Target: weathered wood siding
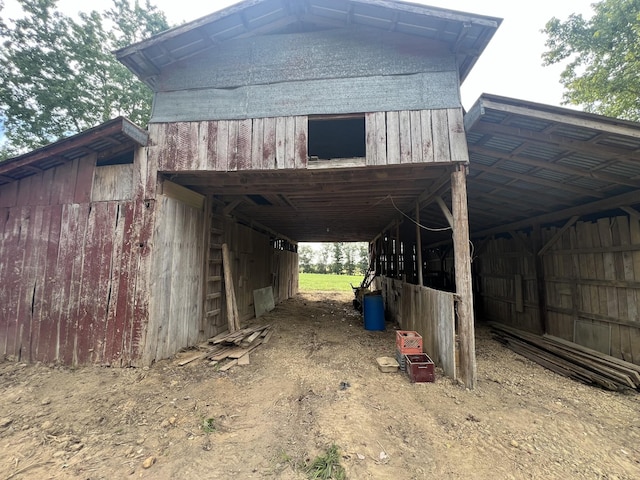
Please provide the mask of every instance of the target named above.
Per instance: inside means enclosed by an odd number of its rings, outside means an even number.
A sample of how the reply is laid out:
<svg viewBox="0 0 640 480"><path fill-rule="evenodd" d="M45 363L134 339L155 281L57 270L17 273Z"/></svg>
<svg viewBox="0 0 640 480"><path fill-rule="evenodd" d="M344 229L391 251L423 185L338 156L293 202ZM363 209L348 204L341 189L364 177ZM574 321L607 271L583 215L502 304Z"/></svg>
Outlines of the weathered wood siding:
<svg viewBox="0 0 640 480"><path fill-rule="evenodd" d="M542 333L542 322L540 314L535 258L530 242L530 235L517 232L522 241L516 241L510 235L483 242L475 242L475 246L481 249L474 260L473 267L476 278L476 306L483 319L499 321L508 325L537 334Z"/></svg>
<svg viewBox="0 0 640 480"><path fill-rule="evenodd" d="M242 321L251 318L255 315L253 297L253 291L265 287L272 286L275 304L279 303L297 294L298 290L298 253L276 249L271 246L269 236L228 219L225 225L224 238L229 247L232 264L232 272L239 315ZM224 318L226 323L226 312Z"/></svg>
<svg viewBox="0 0 640 480"><path fill-rule="evenodd" d="M435 364L443 369L446 376L455 379L456 373L455 350L456 346L455 335L455 298L454 294L411 284L387 277L376 277L376 287L382 290L386 313L393 319L397 321L403 330L417 331L423 338L423 349L431 357Z"/></svg>
<svg viewBox="0 0 640 480"><path fill-rule="evenodd" d="M169 172L194 171L223 171L284 169L306 168L308 159L307 150L308 126L306 117L280 117L241 120L198 122L184 122L149 125L149 132L154 144L150 149L150 155L157 163L159 170Z"/></svg>
<svg viewBox="0 0 640 480"><path fill-rule="evenodd" d="M544 284L544 314L546 318L546 332L640 365L640 220L626 215L590 221L579 222L564 231L542 255L542 277ZM536 276L530 235L518 232L519 240L504 238L490 240L475 262L478 269L483 316L519 328L540 333L542 321L539 315ZM559 228L542 229L542 246L554 238Z"/></svg>
<svg viewBox="0 0 640 480"><path fill-rule="evenodd" d="M468 152L461 108L414 111L395 111L367 113L365 117L366 125L366 165L386 165L412 163L453 162L469 162Z"/></svg>
<svg viewBox="0 0 640 480"><path fill-rule="evenodd" d="M158 170L166 172L229 171L286 169L306 169L308 165L308 116L259 118L252 119L152 124L148 128L154 145L149 148L149 156L158 166ZM366 166L412 163L455 162L468 162L468 155L461 108L439 110L375 112L365 114L366 144Z"/></svg>
<svg viewBox="0 0 640 480"><path fill-rule="evenodd" d="M201 330L205 241L204 224L204 197L189 191L189 196L173 194L177 189L186 190L176 185L173 189L162 189L157 198L157 207L153 243L152 265L150 287L150 317L147 338L143 360L145 364L169 357L182 348L193 345L209 336L213 332Z"/></svg>
<svg viewBox="0 0 640 480"><path fill-rule="evenodd" d="M60 362L67 364L93 363L119 365L138 364L145 339L148 303L146 297L150 247L150 223L153 213L154 202L132 201L114 198L131 195L141 200L153 191L145 191L141 169L145 153L142 148L137 154L134 168L127 167L134 176L135 191L124 194L120 186L111 191L104 184L99 188L101 201L91 201L96 169L94 156L75 160L20 180L0 186L0 305L0 355L24 361Z"/></svg>
<svg viewBox="0 0 640 480"><path fill-rule="evenodd" d="M348 29L339 29L293 34L269 35L227 41L222 48L214 47L204 54L176 63L159 74L151 122L165 122L275 117L315 114L332 114L388 110L412 110L456 108L460 106L458 70L455 56L441 46L427 41L417 43L413 37L374 29L353 27Z"/></svg>

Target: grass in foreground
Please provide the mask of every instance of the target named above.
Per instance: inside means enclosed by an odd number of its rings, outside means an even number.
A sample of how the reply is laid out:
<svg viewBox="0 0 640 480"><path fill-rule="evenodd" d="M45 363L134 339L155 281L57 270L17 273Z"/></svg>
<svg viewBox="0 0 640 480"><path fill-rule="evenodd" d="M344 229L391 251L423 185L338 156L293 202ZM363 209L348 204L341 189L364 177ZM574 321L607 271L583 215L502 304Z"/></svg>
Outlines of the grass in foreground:
<svg viewBox="0 0 640 480"><path fill-rule="evenodd" d="M339 275L327 274L299 273L299 287L301 291L352 291L350 283L351 283L355 286L359 286L363 278L361 275Z"/></svg>
<svg viewBox="0 0 640 480"><path fill-rule="evenodd" d="M346 473L344 469L340 464L340 457L338 448L334 443L327 451L325 455L316 457L311 464L307 466L306 472L308 480L316 480L321 479L326 480L330 479L341 480L346 480Z"/></svg>

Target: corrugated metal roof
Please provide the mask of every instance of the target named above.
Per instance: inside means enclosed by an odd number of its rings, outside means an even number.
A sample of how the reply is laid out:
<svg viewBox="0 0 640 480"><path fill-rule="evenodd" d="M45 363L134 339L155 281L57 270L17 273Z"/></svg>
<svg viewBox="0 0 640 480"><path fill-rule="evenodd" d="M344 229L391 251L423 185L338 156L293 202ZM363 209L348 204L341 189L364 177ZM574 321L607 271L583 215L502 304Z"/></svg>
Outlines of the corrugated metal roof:
<svg viewBox="0 0 640 480"><path fill-rule="evenodd" d="M0 163L0 185L6 183L33 175L40 172L91 154L98 154L98 161L103 157L112 157L132 149L136 145L146 146L148 141L148 133L137 126L124 117L118 117L93 128L25 154Z"/></svg>
<svg viewBox="0 0 640 480"><path fill-rule="evenodd" d="M569 217L579 212L596 213L590 209L610 209L619 206L640 204L640 124L573 110L514 99L484 94L464 117L470 155L470 177L468 183L468 201L481 211L486 203L485 216L470 217L471 231L477 234L497 231L520 218L531 218L531 222L552 218L562 219L563 212ZM495 202L486 200L487 190L485 186L479 187L481 181L489 181L504 184L496 189L496 199L503 199L503 205L496 210Z"/></svg>

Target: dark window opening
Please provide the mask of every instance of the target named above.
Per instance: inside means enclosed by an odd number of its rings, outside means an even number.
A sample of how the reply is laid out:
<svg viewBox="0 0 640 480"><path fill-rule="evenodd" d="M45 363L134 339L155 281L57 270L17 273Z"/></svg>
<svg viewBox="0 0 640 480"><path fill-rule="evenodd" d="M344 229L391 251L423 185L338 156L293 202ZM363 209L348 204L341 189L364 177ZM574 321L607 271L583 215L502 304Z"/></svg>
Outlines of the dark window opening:
<svg viewBox="0 0 640 480"><path fill-rule="evenodd" d="M324 160L343 158L361 158L366 156L365 125L364 116L348 116L350 117L314 118L308 118L308 153L310 158Z"/></svg>
<svg viewBox="0 0 640 480"><path fill-rule="evenodd" d="M126 164L130 164L134 163L134 151L128 151L120 154L103 158L98 158L96 165L98 166L121 165Z"/></svg>

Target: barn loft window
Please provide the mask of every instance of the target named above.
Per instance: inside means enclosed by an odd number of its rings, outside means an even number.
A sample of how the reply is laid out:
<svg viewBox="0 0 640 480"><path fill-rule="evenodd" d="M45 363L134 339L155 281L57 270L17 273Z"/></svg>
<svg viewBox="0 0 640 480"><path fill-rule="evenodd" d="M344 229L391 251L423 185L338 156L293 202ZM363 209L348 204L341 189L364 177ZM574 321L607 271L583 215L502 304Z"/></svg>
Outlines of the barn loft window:
<svg viewBox="0 0 640 480"><path fill-rule="evenodd" d="M311 160L324 160L350 158L365 158L365 124L364 115L350 115L348 116L325 116L309 117L308 124L308 153Z"/></svg>

